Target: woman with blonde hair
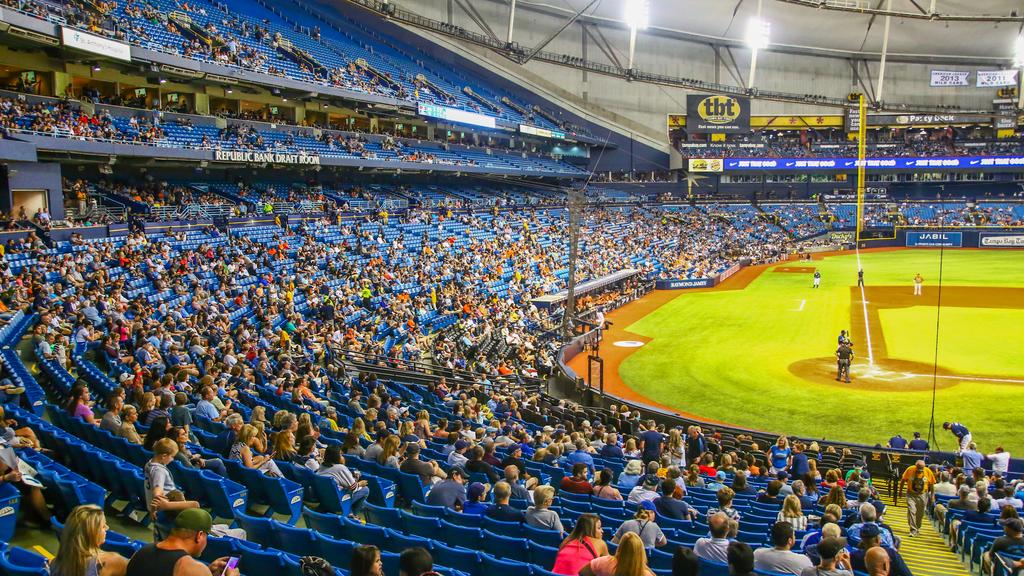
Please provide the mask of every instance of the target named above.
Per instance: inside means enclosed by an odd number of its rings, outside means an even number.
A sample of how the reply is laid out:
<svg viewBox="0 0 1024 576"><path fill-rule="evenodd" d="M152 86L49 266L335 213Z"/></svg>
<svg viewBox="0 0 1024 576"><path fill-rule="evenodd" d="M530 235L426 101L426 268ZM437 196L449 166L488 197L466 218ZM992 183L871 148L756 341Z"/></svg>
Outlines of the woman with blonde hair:
<svg viewBox="0 0 1024 576"><path fill-rule="evenodd" d="M624 535L618 545L615 556L605 556L593 559L579 570L579 576L654 576L653 572L647 565L647 557L643 542L637 534L631 532Z"/></svg>
<svg viewBox="0 0 1024 576"><path fill-rule="evenodd" d="M261 405L257 405L252 409L250 417L250 424L254 424L254 425L258 422L267 423L266 410L265 406Z"/></svg>
<svg viewBox="0 0 1024 576"><path fill-rule="evenodd" d="M782 508L777 516L777 522L785 522L791 525L795 531L799 531L806 530L808 519L803 513L799 498L794 495L790 495L785 498Z"/></svg>
<svg viewBox="0 0 1024 576"><path fill-rule="evenodd" d="M275 462L270 456L254 453L252 448L255 442L256 434L256 428L250 424L246 424L239 430L235 442L230 449L229 458L239 460L243 466L249 468L257 469L268 475L280 477L281 473Z"/></svg>
<svg viewBox="0 0 1024 576"><path fill-rule="evenodd" d="M821 480L821 476L820 472L817 467L817 461L813 459L808 459L808 474L818 482Z"/></svg>
<svg viewBox="0 0 1024 576"><path fill-rule="evenodd" d="M273 436L272 443L271 457L276 460L289 461L296 455L295 434L291 430L285 429L278 432Z"/></svg>
<svg viewBox="0 0 1024 576"><path fill-rule="evenodd" d="M397 469L399 466L399 452L400 440L398 436L393 434L387 436L383 442L381 452L377 457L377 462L379 465Z"/></svg>
<svg viewBox="0 0 1024 576"><path fill-rule="evenodd" d="M630 437L626 439L623 449L623 454L626 459L637 459L641 457L641 453L639 449L635 438Z"/></svg>
<svg viewBox="0 0 1024 576"><path fill-rule="evenodd" d="M126 572L128 560L117 553L103 551L99 548L105 541L108 528L103 510L95 505L88 504L76 507L68 516L60 536L60 545L56 557L50 562L50 574L54 576L123 576Z"/></svg>
<svg viewBox="0 0 1024 576"><path fill-rule="evenodd" d="M357 437L363 440L372 441L372 437L368 434L365 421L361 417L357 417L353 422L351 430Z"/></svg>
<svg viewBox="0 0 1024 576"><path fill-rule="evenodd" d="M684 455L684 443L681 431L674 428L669 431L668 440L665 449L665 454L668 456L670 465L685 466Z"/></svg>

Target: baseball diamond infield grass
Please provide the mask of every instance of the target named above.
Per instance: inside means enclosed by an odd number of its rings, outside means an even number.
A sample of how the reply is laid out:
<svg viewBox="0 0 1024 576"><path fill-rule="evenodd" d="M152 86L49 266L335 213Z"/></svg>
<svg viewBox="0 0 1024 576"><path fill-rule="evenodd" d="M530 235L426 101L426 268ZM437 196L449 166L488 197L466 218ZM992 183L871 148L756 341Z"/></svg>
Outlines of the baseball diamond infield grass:
<svg viewBox="0 0 1024 576"><path fill-rule="evenodd" d="M951 449L953 436L941 429L942 420L957 420L968 426L982 451L990 451L1000 442L1009 452L1024 455L1024 439L1018 433L1024 393L1024 251L905 249L862 252L866 305L856 284L857 255L832 255L809 262L791 261L768 267L745 288L683 293L619 331L649 341L622 361L618 374L625 386L655 402L711 420L780 433L874 444L883 443L897 431L907 437L915 430L927 435L935 370L938 448ZM856 355L850 384L836 382L834 353L840 329L852 330ZM925 278L923 296L914 296L912 279L917 272ZM821 270L821 288L812 289L813 269ZM938 363L934 368L938 312ZM942 261L941 307L938 282L941 257ZM603 350L614 344L606 338Z"/></svg>

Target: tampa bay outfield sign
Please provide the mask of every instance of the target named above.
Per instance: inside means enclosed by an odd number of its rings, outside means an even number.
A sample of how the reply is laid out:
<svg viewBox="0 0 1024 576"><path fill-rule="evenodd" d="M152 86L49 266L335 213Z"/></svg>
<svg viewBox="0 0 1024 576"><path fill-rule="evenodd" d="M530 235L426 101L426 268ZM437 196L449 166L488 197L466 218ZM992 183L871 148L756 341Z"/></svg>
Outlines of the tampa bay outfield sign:
<svg viewBox="0 0 1024 576"><path fill-rule="evenodd" d="M293 164L316 165L320 165L320 157L316 155L284 153L249 151L231 151L217 150L215 153L215 160L220 161L256 163Z"/></svg>

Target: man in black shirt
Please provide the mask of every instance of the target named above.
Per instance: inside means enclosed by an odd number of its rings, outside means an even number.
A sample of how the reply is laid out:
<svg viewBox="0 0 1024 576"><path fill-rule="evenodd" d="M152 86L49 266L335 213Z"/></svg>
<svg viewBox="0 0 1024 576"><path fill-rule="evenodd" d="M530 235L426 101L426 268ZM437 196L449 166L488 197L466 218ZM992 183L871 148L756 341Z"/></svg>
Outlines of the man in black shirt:
<svg viewBox="0 0 1024 576"><path fill-rule="evenodd" d="M853 348L847 343L845 342L840 344L836 352L837 364L837 372L836 381L841 381L845 376L845 382L850 384L850 365L854 355Z"/></svg>
<svg viewBox="0 0 1024 576"><path fill-rule="evenodd" d="M988 562L999 562L994 556L998 554L1005 556L1019 557L1024 556L1024 520L1017 518L999 520L1004 530L1004 535L995 539L989 550ZM1018 573L1023 564L1019 561L1007 558L1005 562L1014 568L1014 574ZM983 573L987 574L988 570L983 566Z"/></svg>
<svg viewBox="0 0 1024 576"><path fill-rule="evenodd" d="M218 558L208 566L196 560L206 548L208 535L213 523L210 514L203 509L193 508L181 511L175 518L173 528L167 538L159 542L142 547L132 557L127 566L126 576L211 576L215 574L223 576L239 576L239 569L226 567L227 557Z"/></svg>
<svg viewBox="0 0 1024 576"><path fill-rule="evenodd" d="M464 465L465 470L471 474L476 473L481 473L486 475L489 483L493 484L499 481L500 477L490 464L484 461L483 458L485 452L482 446L477 445L470 448L466 455L470 458Z"/></svg>

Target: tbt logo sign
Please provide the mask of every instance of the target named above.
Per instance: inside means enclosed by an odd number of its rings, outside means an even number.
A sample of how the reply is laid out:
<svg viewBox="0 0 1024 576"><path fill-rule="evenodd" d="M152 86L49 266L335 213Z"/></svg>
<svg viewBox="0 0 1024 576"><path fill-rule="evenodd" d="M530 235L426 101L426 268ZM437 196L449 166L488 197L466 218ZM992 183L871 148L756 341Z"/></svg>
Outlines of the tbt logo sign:
<svg viewBox="0 0 1024 576"><path fill-rule="evenodd" d="M718 133L742 133L750 131L750 98L722 95L687 95L687 104L686 128L688 132L701 134Z"/></svg>
<svg viewBox="0 0 1024 576"><path fill-rule="evenodd" d="M698 112L702 119L713 124L726 124L733 121L739 117L740 113L740 103L734 98L726 96L711 96L701 101L698 107Z"/></svg>

